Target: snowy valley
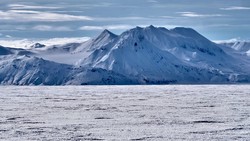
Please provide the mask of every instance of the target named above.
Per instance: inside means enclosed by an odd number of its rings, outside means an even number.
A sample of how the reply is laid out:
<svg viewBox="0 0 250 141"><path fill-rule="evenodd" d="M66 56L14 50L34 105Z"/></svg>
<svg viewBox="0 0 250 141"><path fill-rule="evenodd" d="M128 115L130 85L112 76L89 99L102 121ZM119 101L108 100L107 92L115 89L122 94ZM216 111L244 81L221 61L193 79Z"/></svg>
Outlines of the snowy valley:
<svg viewBox="0 0 250 141"><path fill-rule="evenodd" d="M26 49L16 48L12 48L0 46L0 84L5 85L72 85L107 84L111 85L122 84L209 84L250 83L250 67L249 44L217 44L209 40L191 28L177 27L173 29L168 29L161 27L155 27L151 25L145 28L137 27L126 31L119 35L116 35L106 29L97 37L81 43L70 43L62 45L53 45L47 46L37 43Z"/></svg>

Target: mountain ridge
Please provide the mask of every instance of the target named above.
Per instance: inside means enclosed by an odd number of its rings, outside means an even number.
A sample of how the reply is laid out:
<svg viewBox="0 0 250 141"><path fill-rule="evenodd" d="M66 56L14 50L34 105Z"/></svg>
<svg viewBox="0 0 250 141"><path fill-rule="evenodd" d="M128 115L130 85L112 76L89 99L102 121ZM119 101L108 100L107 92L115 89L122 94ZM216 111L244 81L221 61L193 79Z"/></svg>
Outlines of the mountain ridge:
<svg viewBox="0 0 250 141"><path fill-rule="evenodd" d="M82 43L72 43L63 45L36 47L31 48L27 50L15 50L13 54L4 53L4 49L13 52L11 48L0 47L0 84L15 85L76 85L99 84L192 84L235 83L248 83L250 79L248 71L250 67L249 60L240 58L229 50L223 45L219 45L209 40L191 28L177 27L169 30L162 27L155 27L151 25L144 28L140 27L136 27L117 35L108 30L102 31L99 36ZM16 70L15 66L22 69Z"/></svg>

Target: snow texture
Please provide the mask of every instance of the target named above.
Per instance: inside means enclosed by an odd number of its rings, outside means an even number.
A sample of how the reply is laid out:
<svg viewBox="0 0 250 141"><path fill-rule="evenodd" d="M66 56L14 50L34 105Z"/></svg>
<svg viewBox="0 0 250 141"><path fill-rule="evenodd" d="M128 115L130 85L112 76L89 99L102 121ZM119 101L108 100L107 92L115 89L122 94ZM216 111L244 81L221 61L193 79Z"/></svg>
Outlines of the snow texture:
<svg viewBox="0 0 250 141"><path fill-rule="evenodd" d="M175 85L147 86L81 86L47 87L43 86L39 87L28 87L2 86L0 90L0 107L1 111L0 118L0 140L51 140L55 141L68 140L74 141L79 140L150 140L154 141L161 140L204 140L215 141L220 140L224 141L233 140L249 140L250 134L250 100L249 93L250 89L249 85Z"/></svg>

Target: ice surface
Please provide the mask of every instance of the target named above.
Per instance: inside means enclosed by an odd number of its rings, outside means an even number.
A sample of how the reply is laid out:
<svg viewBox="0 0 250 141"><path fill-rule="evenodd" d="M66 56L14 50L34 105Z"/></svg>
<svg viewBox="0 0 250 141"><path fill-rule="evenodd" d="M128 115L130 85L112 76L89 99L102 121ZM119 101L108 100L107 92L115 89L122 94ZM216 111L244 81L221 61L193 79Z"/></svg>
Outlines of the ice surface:
<svg viewBox="0 0 250 141"><path fill-rule="evenodd" d="M36 87L17 87L11 86L1 87L0 92L0 140L81 140L182 140L249 140L250 136L250 96L250 85L168 85L152 86L92 86Z"/></svg>

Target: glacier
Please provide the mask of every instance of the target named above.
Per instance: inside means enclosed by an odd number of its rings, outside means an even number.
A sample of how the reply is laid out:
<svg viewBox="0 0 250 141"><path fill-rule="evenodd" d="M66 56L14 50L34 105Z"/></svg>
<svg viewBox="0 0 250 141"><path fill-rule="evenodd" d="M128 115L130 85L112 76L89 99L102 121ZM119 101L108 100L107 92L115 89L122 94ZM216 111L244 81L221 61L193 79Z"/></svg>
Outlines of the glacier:
<svg viewBox="0 0 250 141"><path fill-rule="evenodd" d="M163 27L155 27L152 25L144 28L140 27L136 27L117 35L105 29L99 36L80 43L57 44L48 46L37 43L26 49L5 47L0 46L0 84L5 85L100 85L151 84L219 84L246 83L250 83L250 59L246 47L239 49L241 44L232 46L231 44L217 44L207 39L192 28L178 27L171 29L167 29Z"/></svg>

